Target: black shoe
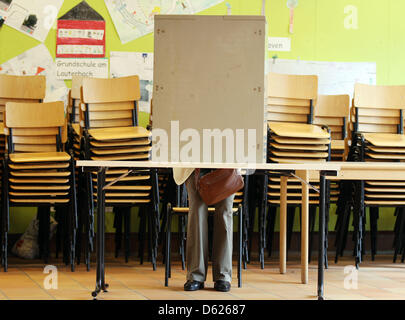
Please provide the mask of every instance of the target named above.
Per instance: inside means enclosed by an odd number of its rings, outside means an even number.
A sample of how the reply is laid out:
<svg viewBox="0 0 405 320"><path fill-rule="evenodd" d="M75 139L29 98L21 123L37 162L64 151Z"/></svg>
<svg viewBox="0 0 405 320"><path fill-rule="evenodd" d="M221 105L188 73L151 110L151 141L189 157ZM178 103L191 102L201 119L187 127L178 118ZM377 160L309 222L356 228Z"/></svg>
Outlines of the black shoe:
<svg viewBox="0 0 405 320"><path fill-rule="evenodd" d="M227 292L230 291L231 287L231 283L227 281L221 280L217 280L219 281L216 281L214 286L215 290L223 292Z"/></svg>
<svg viewBox="0 0 405 320"><path fill-rule="evenodd" d="M204 287L204 282L195 281L191 280L188 280L184 285L184 290L187 291L194 291L205 288Z"/></svg>

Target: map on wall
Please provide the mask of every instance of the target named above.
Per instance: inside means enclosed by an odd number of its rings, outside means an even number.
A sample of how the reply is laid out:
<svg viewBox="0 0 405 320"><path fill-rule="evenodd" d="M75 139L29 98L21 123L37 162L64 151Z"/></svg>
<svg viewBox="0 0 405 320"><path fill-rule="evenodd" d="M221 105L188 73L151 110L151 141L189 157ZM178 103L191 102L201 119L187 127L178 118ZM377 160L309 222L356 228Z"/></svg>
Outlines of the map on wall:
<svg viewBox="0 0 405 320"><path fill-rule="evenodd" d="M64 0L12 0L8 9L7 17L5 24L21 32L42 42L45 40L57 17L59 11ZM0 2L7 2L7 0L0 0Z"/></svg>
<svg viewBox="0 0 405 320"><path fill-rule="evenodd" d="M46 94L44 102L60 101L64 101L66 107L68 89L64 81L56 79L56 66L51 55L45 45L41 44L0 65L0 73L14 75L42 75L46 76Z"/></svg>
<svg viewBox="0 0 405 320"><path fill-rule="evenodd" d="M126 43L150 33L153 32L154 26L154 15L159 14L194 14L200 12L220 3L224 0L104 0L113 22L122 43Z"/></svg>
<svg viewBox="0 0 405 320"><path fill-rule="evenodd" d="M129 52L112 52L110 54L110 74L111 78L123 77L135 75L139 76L140 81L141 99L139 103L139 111L150 113L150 105L152 97L153 87L153 53Z"/></svg>
<svg viewBox="0 0 405 320"><path fill-rule="evenodd" d="M318 93L324 95L328 95L349 94L352 99L353 96L355 83L359 83L375 85L376 83L376 63L372 62L339 62L317 61L308 61L279 59L269 59L268 64L268 69L270 72L286 74L309 75L318 75Z"/></svg>

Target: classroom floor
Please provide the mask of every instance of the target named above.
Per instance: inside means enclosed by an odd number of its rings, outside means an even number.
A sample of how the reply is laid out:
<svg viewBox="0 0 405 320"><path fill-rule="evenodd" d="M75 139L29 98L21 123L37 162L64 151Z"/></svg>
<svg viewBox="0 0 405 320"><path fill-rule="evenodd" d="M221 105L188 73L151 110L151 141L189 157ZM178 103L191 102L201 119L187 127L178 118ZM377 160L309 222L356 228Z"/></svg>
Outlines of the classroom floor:
<svg viewBox="0 0 405 320"><path fill-rule="evenodd" d="M183 285L185 281L186 272L181 269L181 263L174 263L172 267L172 277L169 282L169 287L164 287L164 266L159 262L157 270L153 271L150 263L146 262L141 266L136 260L127 263L119 259L107 259L106 280L110 285L109 292L100 294L98 300L143 300L147 299L158 300L180 300L191 299L214 300L218 299L229 300L241 299L268 300L311 300L316 299L317 277L317 265L315 261L309 265L309 284L305 285L300 283L300 271L298 258L289 262L287 268L287 274L283 275L278 273L278 261L266 262L265 269L261 270L258 262L252 262L243 273L243 288L237 288L236 263L233 270L234 274L233 287L229 293L222 293L214 290L210 271L206 284L206 288L197 292L183 292ZM11 259L8 273L0 272L0 300L52 300L56 299L69 300L90 300L95 284L95 264L90 272L86 272L84 265L78 266L76 272L72 273L69 268L61 264L56 264L58 271L58 289L44 289L44 278L49 275L44 273L44 265L39 261L34 264ZM353 259L342 257L337 265L331 260L329 268L325 273L325 298L332 300L349 300L380 299L405 300L405 264L400 263L392 264L390 256L377 258L373 263L366 259L361 265L358 275L358 289L345 289L345 266L353 266Z"/></svg>

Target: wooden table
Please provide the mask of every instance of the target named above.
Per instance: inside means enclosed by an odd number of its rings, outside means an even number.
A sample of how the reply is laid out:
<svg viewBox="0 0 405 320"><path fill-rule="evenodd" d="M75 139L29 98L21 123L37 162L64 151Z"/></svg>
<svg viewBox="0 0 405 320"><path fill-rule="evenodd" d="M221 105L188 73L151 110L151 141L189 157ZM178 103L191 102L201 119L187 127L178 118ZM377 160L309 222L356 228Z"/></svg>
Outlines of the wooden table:
<svg viewBox="0 0 405 320"><path fill-rule="evenodd" d="M301 247L301 280L305 285L308 281L308 265L309 213L309 188L308 184L311 179L322 176L320 173L337 174L342 163L333 163L329 162L321 163L305 163L289 164L267 163L262 164L242 163L228 163L224 164L218 163L187 163L139 161L101 161L83 160L75 162L78 167L82 167L84 171L97 171L98 192L97 199L105 199L104 183L105 173L108 168L124 167L129 169L134 168L196 168L219 169L223 168L232 169L253 169L265 172L271 170L283 174L281 181L280 212L281 219L280 226L280 272L285 274L286 266L286 213L287 207L286 200L287 190L286 186L289 174L293 173L302 179L302 218ZM97 235L96 239L97 257L97 273L96 290L92 293L95 298L101 290L106 291L108 286L105 282L104 247L105 211L105 204L97 205Z"/></svg>
<svg viewBox="0 0 405 320"><path fill-rule="evenodd" d="M383 180L396 180L405 181L405 163L391 162L382 162L378 163L366 162L329 162L332 164L337 163L341 166L336 176L331 172L320 170L320 217L319 230L324 232L319 232L318 271L318 300L324 300L324 262L323 258L325 249L324 244L325 237L326 195L326 187L325 189L326 179L333 180L370 180L374 181Z"/></svg>

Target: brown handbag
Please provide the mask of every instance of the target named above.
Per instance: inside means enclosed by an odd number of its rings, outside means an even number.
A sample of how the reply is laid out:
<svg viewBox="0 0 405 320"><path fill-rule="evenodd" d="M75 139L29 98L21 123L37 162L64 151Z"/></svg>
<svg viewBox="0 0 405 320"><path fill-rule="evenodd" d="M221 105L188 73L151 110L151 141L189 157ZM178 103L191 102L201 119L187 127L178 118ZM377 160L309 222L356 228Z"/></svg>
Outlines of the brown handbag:
<svg viewBox="0 0 405 320"><path fill-rule="evenodd" d="M217 203L227 198L238 191L244 187L244 182L242 176L234 169L217 169L201 177L200 176L200 169L196 169L194 170L196 188L198 191L203 201L208 205L212 205Z"/></svg>

